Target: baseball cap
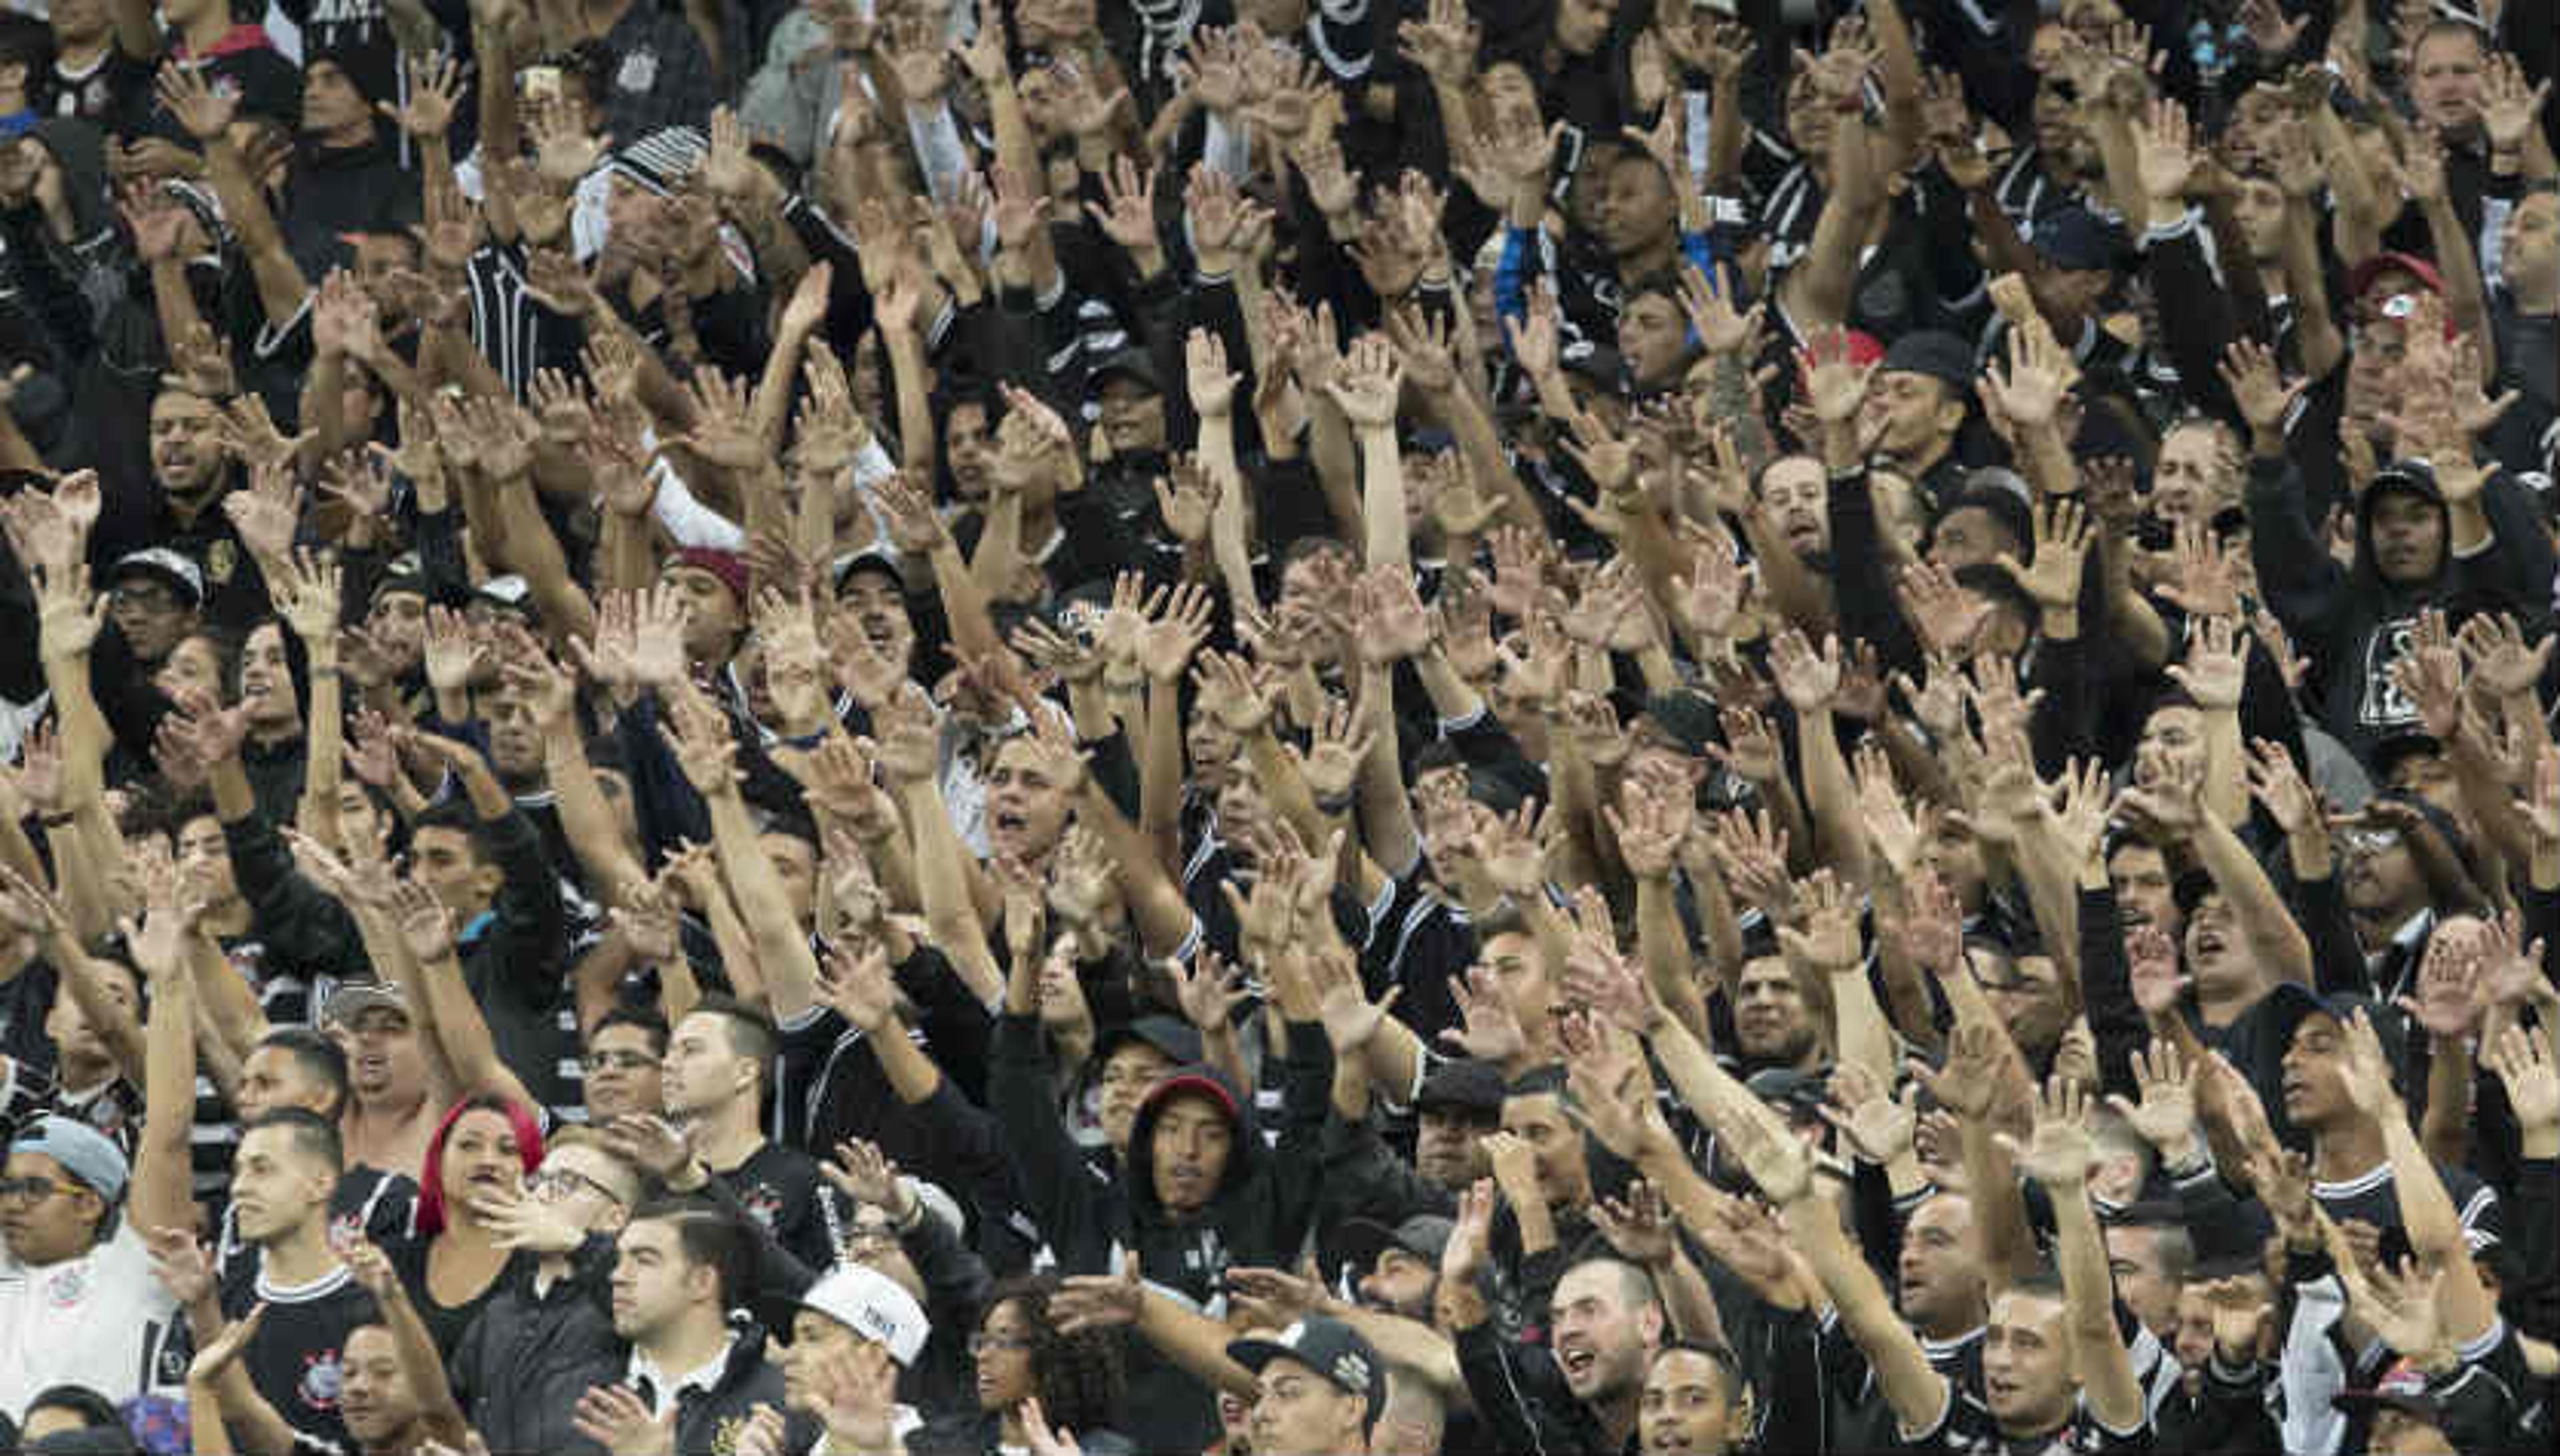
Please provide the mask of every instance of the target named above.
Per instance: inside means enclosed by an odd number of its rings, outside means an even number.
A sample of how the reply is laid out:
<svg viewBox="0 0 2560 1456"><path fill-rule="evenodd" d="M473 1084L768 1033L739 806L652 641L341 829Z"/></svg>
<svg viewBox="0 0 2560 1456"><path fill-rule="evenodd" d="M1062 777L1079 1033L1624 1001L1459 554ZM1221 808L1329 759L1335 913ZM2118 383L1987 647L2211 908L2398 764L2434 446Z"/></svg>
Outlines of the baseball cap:
<svg viewBox="0 0 2560 1456"><path fill-rule="evenodd" d="M2065 207L2035 222L2031 243L2035 251L2054 266L2068 270L2111 270L2128 251L2123 229L2085 207Z"/></svg>
<svg viewBox="0 0 2560 1456"><path fill-rule="evenodd" d="M707 134L692 126L676 125L651 131L612 154L607 163L608 170L657 196L667 196L679 181L694 170L711 146Z"/></svg>
<svg viewBox="0 0 2560 1456"><path fill-rule="evenodd" d="M1375 1421L1385 1396L1383 1368L1375 1351L1364 1338L1340 1321L1311 1316L1291 1324L1274 1338L1250 1338L1229 1342L1225 1352L1231 1360L1258 1374L1270 1361L1285 1358L1296 1362L1346 1391L1363 1398L1365 1405L1364 1425Z"/></svg>
<svg viewBox="0 0 2560 1456"><path fill-rule="evenodd" d="M376 980L343 983L324 1001L321 1018L323 1026L334 1024L352 1027L366 1012L378 1009L394 1011L414 1024L415 1018L400 987Z"/></svg>
<svg viewBox="0 0 2560 1456"><path fill-rule="evenodd" d="M1142 1042L1152 1047L1179 1066L1195 1064L1204 1059L1200 1034L1189 1023L1165 1015L1147 1015L1107 1028L1099 1036L1094 1053L1095 1062L1106 1059L1119 1046L1130 1041Z"/></svg>
<svg viewBox="0 0 2560 1456"><path fill-rule="evenodd" d="M2351 1413L2358 1410L2397 1409L2435 1424L2441 1423L2446 1407L2442 1400L2430 1392L2424 1372L2404 1358L2390 1366L2372 1387L2342 1389L2331 1398L2336 1409Z"/></svg>
<svg viewBox="0 0 2560 1456"><path fill-rule="evenodd" d="M1379 1254L1391 1248L1404 1251L1437 1267L1454 1231L1454 1220L1440 1215L1416 1214L1394 1224L1367 1218L1348 1218L1341 1227L1341 1239L1345 1252L1361 1268L1373 1266Z"/></svg>
<svg viewBox="0 0 2560 1456"><path fill-rule="evenodd" d="M154 547L130 553L118 559L110 575L110 582L131 575L146 575L169 585L189 607L202 605L205 594L203 572L196 563L179 552L164 547Z"/></svg>
<svg viewBox="0 0 2560 1456"><path fill-rule="evenodd" d="M2360 300L2379 279L2393 272L2406 272L2426 291L2441 294L2443 290L2442 274L2429 260L2405 251L2387 249L2359 262L2348 271L2345 294L2349 300Z"/></svg>
<svg viewBox="0 0 2560 1456"><path fill-rule="evenodd" d="M1896 338L1881 359L1880 370L1885 373L1916 373L1941 380L1961 395L1970 396L1976 376L1974 350L1963 338L1942 330L1919 330Z"/></svg>
<svg viewBox="0 0 2560 1456"><path fill-rule="evenodd" d="M1507 1092L1500 1070L1490 1062L1474 1059L1460 1059L1444 1062L1427 1075L1419 1090L1415 1104L1418 1111L1450 1111L1483 1118L1499 1118Z"/></svg>
<svg viewBox="0 0 2560 1456"><path fill-rule="evenodd" d="M683 567L705 571L720 579L741 606L749 600L747 566L739 553L709 547L688 547L679 551L667 564L670 568Z"/></svg>
<svg viewBox="0 0 2560 1456"><path fill-rule="evenodd" d="M829 1271L792 1304L838 1321L862 1339L884 1346L900 1367L911 1367L931 1334L931 1323L922 1308L901 1286L876 1270L861 1264L846 1264Z"/></svg>
<svg viewBox="0 0 2560 1456"><path fill-rule="evenodd" d="M129 1178L129 1166L122 1152L104 1135L76 1119L51 1113L32 1122L10 1143L10 1154L27 1153L49 1157L69 1175L110 1203L122 1195Z"/></svg>
<svg viewBox="0 0 2560 1456"><path fill-rule="evenodd" d="M1714 702L1707 695L1688 689L1651 695L1643 705L1641 714L1690 756L1703 756L1708 745L1719 741L1719 722Z"/></svg>
<svg viewBox="0 0 2560 1456"><path fill-rule="evenodd" d="M1113 377L1130 378L1154 393L1163 393L1153 356L1145 348L1129 347L1111 353L1098 362L1088 376L1086 382L1088 393L1098 393L1104 384Z"/></svg>
<svg viewBox="0 0 2560 1456"><path fill-rule="evenodd" d="M836 592L841 595L846 586L857 573L869 570L876 570L888 576L901 591L911 590L905 562L898 554L882 545L875 544L838 559L833 567L833 581Z"/></svg>

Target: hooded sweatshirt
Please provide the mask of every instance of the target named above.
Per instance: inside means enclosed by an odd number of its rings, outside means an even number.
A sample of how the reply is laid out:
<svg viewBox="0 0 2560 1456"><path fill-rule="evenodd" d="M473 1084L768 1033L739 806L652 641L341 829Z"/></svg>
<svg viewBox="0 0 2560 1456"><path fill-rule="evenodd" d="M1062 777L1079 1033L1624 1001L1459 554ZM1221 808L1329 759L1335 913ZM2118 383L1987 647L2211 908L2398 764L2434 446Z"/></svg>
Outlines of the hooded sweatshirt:
<svg viewBox="0 0 2560 1456"><path fill-rule="evenodd" d="M93 350L97 324L125 294L123 251L107 192L103 136L94 124L74 118L50 118L36 123L27 134L46 149L62 174L64 197L73 224L68 242L55 237L42 209L32 202L6 216L7 291L40 322L56 354L55 368L68 368Z"/></svg>
<svg viewBox="0 0 2560 1456"><path fill-rule="evenodd" d="M2421 612L2430 607L2514 611L2531 620L2545 615L2548 596L2537 597L2528 583L2539 581L2545 594L2554 570L2549 543L2530 527L2530 505L2510 498L2523 488L2503 473L2491 477L2480 501L2492 533L2487 545L2466 556L2455 553L2446 502L2425 462L2399 461L2380 473L2358 501L2354 561L2343 568L2329 556L2305 508L2301 477L2291 459L2251 458L2245 499L2252 528L2252 555L2262 590L2280 622L2314 664L2320 698L2320 723L2363 760L2381 738L2418 724L2417 707L2390 680L2390 665L2410 647ZM2432 505L2445 543L2436 570L2422 581L2395 582L2385 577L2376 560L2372 524L2376 509L2385 498L2414 495Z"/></svg>
<svg viewBox="0 0 2560 1456"><path fill-rule="evenodd" d="M1155 1085L1133 1119L1127 1163L1115 1172L1087 1164L1066 1134L1053 1095L1050 1057L1036 1017L1007 1014L1000 1023L989 1079L989 1097L1015 1151L1025 1204L1065 1274L1114 1274L1134 1255L1150 1287L1211 1314L1222 1308L1225 1272L1233 1265L1288 1265L1301 1247L1314 1212L1333 1071L1333 1052L1319 1023L1289 1023L1284 1067L1284 1119L1276 1144L1266 1149L1250 1098L1214 1067L1183 1066ZM1141 1451L1200 1451L1220 1432L1213 1391L1142 1345L1130 1353L1125 1427ZM1153 1145L1157 1126L1168 1104L1185 1095L1206 1095L1226 1113L1230 1130L1228 1158L1214 1193L1196 1214L1180 1215L1163 1204L1156 1189Z"/></svg>

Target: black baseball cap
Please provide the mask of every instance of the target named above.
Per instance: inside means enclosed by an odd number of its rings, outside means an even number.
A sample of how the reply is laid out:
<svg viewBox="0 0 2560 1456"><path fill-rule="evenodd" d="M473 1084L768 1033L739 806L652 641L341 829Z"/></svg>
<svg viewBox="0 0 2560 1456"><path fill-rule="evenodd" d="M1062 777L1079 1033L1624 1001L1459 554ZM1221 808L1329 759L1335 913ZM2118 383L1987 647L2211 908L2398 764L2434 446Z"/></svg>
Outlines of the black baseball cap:
<svg viewBox="0 0 2560 1456"><path fill-rule="evenodd" d="M1476 1059L1458 1059L1442 1063L1425 1077L1415 1101L1417 1111L1448 1111L1488 1119L1499 1119L1507 1090L1499 1069L1489 1062Z"/></svg>
<svg viewBox="0 0 2560 1456"><path fill-rule="evenodd" d="M1275 1358L1294 1361L1347 1392L1362 1397L1365 1403L1364 1427L1377 1419L1385 1394L1384 1369L1375 1350L1365 1339L1342 1322L1313 1315L1293 1323L1273 1338L1249 1338L1231 1342L1225 1347L1228 1358L1257 1374Z"/></svg>

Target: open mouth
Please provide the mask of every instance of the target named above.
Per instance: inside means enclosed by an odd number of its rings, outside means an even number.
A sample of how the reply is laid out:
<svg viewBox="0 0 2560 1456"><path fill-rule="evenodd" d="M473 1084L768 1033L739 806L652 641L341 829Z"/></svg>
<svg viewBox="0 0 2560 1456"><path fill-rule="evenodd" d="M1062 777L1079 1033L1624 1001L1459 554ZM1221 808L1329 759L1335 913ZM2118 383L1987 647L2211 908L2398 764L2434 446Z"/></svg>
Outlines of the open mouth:
<svg viewBox="0 0 2560 1456"><path fill-rule="evenodd" d="M1558 1363L1570 1382L1578 1382L1586 1378L1596 1368L1596 1353L1586 1348L1571 1346L1558 1350Z"/></svg>

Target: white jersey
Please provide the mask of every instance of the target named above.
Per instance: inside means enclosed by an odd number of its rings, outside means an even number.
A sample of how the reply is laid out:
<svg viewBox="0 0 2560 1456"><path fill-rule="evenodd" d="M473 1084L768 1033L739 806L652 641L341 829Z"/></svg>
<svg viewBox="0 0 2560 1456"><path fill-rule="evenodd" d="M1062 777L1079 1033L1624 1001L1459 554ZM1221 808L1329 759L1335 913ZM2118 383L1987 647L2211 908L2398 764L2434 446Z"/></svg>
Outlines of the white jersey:
<svg viewBox="0 0 2560 1456"><path fill-rule="evenodd" d="M144 1242L120 1220L112 1236L83 1255L41 1267L27 1267L0 1246L0 1409L16 1419L35 1395L50 1385L69 1382L95 1389L119 1405L149 1391L182 1387L183 1364L162 1370L164 1352L182 1319L171 1296L154 1275ZM169 1354L173 1360L189 1347L183 1334Z"/></svg>

